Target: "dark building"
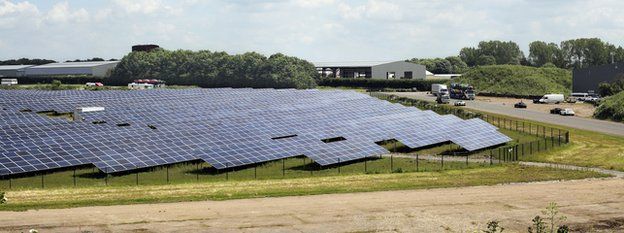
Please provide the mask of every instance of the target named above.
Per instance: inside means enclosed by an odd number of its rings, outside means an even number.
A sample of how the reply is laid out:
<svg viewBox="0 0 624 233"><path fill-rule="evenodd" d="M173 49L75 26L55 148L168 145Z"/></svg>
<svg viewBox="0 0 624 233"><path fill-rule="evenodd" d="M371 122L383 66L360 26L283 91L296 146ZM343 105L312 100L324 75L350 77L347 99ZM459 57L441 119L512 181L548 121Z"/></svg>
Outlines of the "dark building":
<svg viewBox="0 0 624 233"><path fill-rule="evenodd" d="M575 69L573 72L573 92L577 92L598 93L598 87L600 83L605 82L612 82L619 78L624 78L624 63L613 63L604 65L596 66L580 69Z"/></svg>
<svg viewBox="0 0 624 233"><path fill-rule="evenodd" d="M136 45L132 46L132 50L133 52L138 51L149 52L155 49L160 48L158 45L150 44L146 44L148 45Z"/></svg>

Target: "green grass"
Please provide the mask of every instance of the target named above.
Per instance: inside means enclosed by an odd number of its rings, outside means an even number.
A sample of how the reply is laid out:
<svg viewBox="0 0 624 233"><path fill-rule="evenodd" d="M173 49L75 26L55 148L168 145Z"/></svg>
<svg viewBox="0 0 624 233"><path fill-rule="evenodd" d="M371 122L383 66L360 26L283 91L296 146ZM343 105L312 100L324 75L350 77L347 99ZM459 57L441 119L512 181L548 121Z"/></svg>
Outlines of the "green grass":
<svg viewBox="0 0 624 233"><path fill-rule="evenodd" d="M103 187L97 186L70 188L13 190L6 192L8 204L0 205L0 211L11 211L31 209L64 208L83 206L170 202L209 200L221 200L245 198L270 197L335 193L342 193L397 190L491 185L505 183L577 179L606 176L595 172L559 170L550 168L528 167L512 164L498 166L476 167L471 169L453 170L438 172L423 172L380 174L345 174L330 176L286 179L251 180L241 181L232 180L228 182L192 182L167 185L145 185L135 186L123 185Z"/></svg>
<svg viewBox="0 0 624 233"><path fill-rule="evenodd" d="M460 77L454 80L454 82L473 84L477 93L486 93L502 95L537 96L551 93L558 93L569 94L572 81L571 72L565 69L553 68L539 68L515 65L494 65L490 66L480 66L471 69Z"/></svg>
<svg viewBox="0 0 624 233"><path fill-rule="evenodd" d="M561 128L570 132L570 142L568 145L545 152L538 153L521 158L521 160L539 162L545 162L566 164L589 167L596 167L614 170L624 171L624 137L615 136L591 131L583 130L557 125L521 119L509 116L502 116L509 119L518 120L533 124L533 128L537 124L549 127ZM490 116L501 116L497 114L487 113ZM481 111L474 111L477 112L486 113ZM535 133L535 127L532 132Z"/></svg>
<svg viewBox="0 0 624 233"><path fill-rule="evenodd" d="M283 160L284 169L282 172L282 160L261 164L257 168L251 167L219 172L205 163L199 164L184 163L170 166L168 170L169 178L169 183L174 184L188 183L219 182L230 180L261 180L291 178L322 177L342 175L395 173L400 172L415 172L417 168L416 159L395 157L393 158L371 159L364 162L356 162L337 167L320 167L315 164L311 164L309 159L299 158L291 158ZM95 186L130 186L137 185L137 174L139 185L150 185L167 184L167 167L159 167L148 171L119 175L112 175L107 178L95 168L84 168L76 170L76 186L84 187ZM74 183L73 169L43 175L43 185L42 181L42 175L37 175L0 181L0 190L6 190L10 187L14 190L26 190L31 189L73 187ZM444 169L440 162L420 160L418 164L418 171L436 171L483 167L490 165L484 163L444 162Z"/></svg>

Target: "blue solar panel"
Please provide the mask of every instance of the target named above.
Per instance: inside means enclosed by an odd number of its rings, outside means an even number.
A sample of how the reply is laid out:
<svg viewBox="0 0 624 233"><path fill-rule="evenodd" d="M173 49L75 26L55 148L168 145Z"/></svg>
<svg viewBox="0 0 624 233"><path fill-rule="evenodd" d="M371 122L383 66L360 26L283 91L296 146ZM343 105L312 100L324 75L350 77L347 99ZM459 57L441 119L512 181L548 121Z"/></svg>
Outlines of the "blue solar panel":
<svg viewBox="0 0 624 233"><path fill-rule="evenodd" d="M374 143L383 140L396 139L413 148L452 141L469 150L476 150L507 142L509 138L498 132L496 127L477 119L464 121L452 115L441 116L431 111L424 111L383 101L354 91L274 89L242 89L221 88L205 89L130 91L28 91L0 90L0 151L0 175L14 174L80 165L91 164L108 173L201 159L220 169L303 155L322 165L329 165L387 153L385 149ZM78 107L103 106L105 111L82 114L84 121L73 122L65 118L52 118L36 113L42 111L71 112ZM342 136L346 140L327 143L320 140Z"/></svg>

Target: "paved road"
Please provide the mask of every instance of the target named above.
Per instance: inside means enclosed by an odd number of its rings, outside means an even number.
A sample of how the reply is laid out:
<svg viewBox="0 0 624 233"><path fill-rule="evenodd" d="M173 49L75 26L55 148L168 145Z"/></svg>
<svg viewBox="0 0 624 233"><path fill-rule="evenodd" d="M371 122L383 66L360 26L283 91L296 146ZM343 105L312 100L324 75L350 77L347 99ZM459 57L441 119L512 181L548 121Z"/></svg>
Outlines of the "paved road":
<svg viewBox="0 0 624 233"><path fill-rule="evenodd" d="M479 101L466 101L466 108L489 112L498 114L511 116L525 119L564 126L574 128L599 132L619 136L624 136L624 123L620 123L600 120L577 117L567 117L540 112L527 109L516 109L510 106ZM435 97L430 96L423 92L394 92L392 93L386 93L399 96L424 100L431 101L435 101Z"/></svg>

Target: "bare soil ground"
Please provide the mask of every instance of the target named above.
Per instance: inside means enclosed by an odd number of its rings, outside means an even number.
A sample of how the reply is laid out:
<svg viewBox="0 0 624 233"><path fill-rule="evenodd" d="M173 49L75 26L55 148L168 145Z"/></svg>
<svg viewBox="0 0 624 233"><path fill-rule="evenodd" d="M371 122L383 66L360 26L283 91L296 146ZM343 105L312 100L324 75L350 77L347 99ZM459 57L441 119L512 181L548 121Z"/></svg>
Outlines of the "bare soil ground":
<svg viewBox="0 0 624 233"><path fill-rule="evenodd" d="M527 104L527 109L542 112L549 113L551 108L568 108L572 109L575 113L575 115L580 117L591 118L595 110L594 106L590 104L578 102L576 103L545 104L534 104L531 99L505 98L507 97L497 97L477 96L475 100L491 103L495 103L499 104L513 108L513 105L521 100Z"/></svg>
<svg viewBox="0 0 624 233"><path fill-rule="evenodd" d="M484 228L487 221L496 219L501 221L507 232L525 232L532 218L541 212L549 202L557 202L563 215L569 218L565 221L573 230L585 232L624 232L624 179L618 178L559 182L547 182L423 190L397 191L249 199L221 201L184 202L180 203L87 207L69 209L33 210L22 212L0 212L0 231L13 232L27 231L32 228L45 232L329 232L473 232Z"/></svg>

